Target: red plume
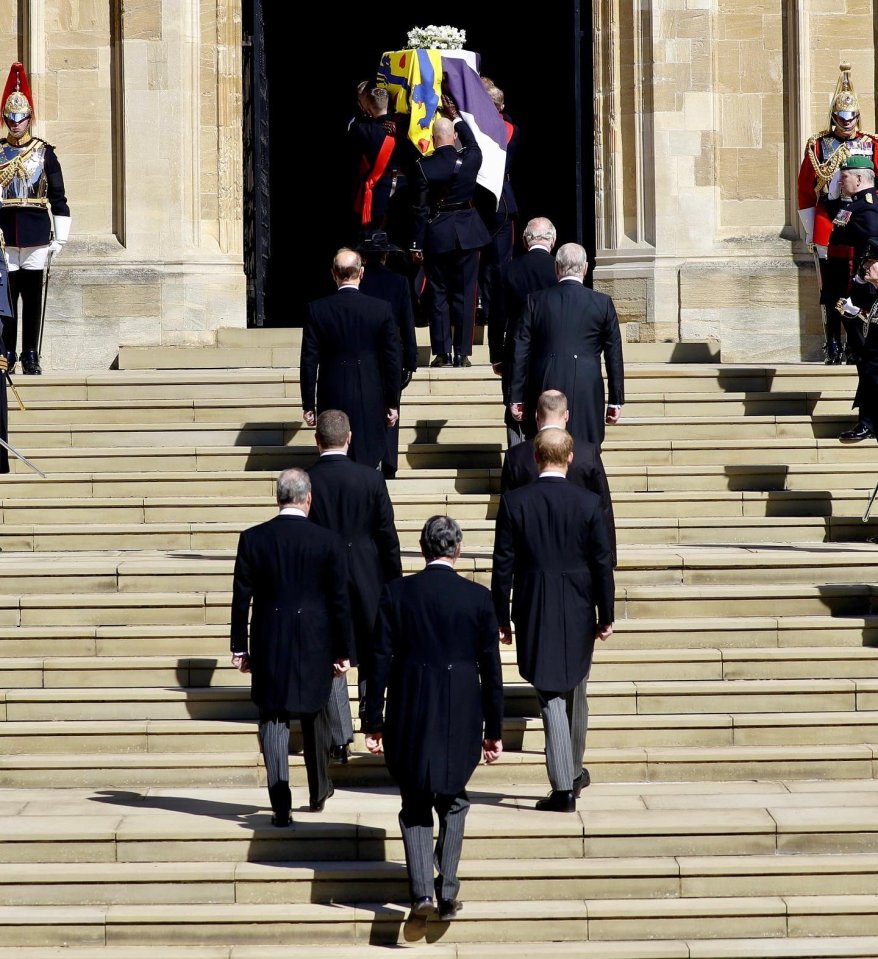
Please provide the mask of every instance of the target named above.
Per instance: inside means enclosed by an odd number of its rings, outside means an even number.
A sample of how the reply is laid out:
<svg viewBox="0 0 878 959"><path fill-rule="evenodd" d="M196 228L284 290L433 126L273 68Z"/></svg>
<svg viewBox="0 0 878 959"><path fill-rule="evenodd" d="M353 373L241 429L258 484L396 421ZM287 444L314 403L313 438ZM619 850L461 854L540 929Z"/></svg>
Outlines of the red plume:
<svg viewBox="0 0 878 959"><path fill-rule="evenodd" d="M35 118L34 103L33 97L25 71L23 64L17 62L12 64L0 101L0 109L5 108L6 101L10 94L16 91L20 91L27 99L30 106L32 123Z"/></svg>

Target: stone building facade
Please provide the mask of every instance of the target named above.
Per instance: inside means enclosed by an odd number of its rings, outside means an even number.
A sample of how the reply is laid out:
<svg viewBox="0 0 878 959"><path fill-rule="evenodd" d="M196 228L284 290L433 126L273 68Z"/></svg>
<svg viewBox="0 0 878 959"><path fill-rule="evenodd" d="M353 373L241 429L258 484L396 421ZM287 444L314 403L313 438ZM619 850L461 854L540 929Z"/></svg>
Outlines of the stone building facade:
<svg viewBox="0 0 878 959"><path fill-rule="evenodd" d="M720 339L724 361L792 361L818 358L822 341L813 264L799 237L795 183L806 137L825 127L840 60L851 62L865 130L875 129L877 11L874 0L592 0L598 267L594 285L613 295L631 341ZM52 267L50 321L44 343L44 366L51 370L109 367L120 344L211 344L217 327L246 325L246 290L243 263L241 0L8 0L0 6L0 65L21 59L28 69L38 111L34 132L57 145L74 221L71 241Z"/></svg>

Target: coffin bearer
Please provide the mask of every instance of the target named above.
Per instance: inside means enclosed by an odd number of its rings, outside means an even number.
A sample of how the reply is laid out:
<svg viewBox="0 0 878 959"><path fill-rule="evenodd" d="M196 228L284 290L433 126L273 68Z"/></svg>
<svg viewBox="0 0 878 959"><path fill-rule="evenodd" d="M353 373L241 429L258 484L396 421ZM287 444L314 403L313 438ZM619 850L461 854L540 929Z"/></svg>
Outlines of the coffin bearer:
<svg viewBox="0 0 878 959"><path fill-rule="evenodd" d="M20 315L22 324L21 361L23 374L41 374L39 358L45 305L45 285L48 280L51 258L62 250L69 237L71 218L66 198L61 168L53 147L45 141L31 134L34 112L33 99L22 63L14 63L11 68L2 97L3 118L8 135L0 141L0 228L4 234L10 274L11 295L14 317L3 320L3 335L10 372L16 366L17 324Z"/></svg>

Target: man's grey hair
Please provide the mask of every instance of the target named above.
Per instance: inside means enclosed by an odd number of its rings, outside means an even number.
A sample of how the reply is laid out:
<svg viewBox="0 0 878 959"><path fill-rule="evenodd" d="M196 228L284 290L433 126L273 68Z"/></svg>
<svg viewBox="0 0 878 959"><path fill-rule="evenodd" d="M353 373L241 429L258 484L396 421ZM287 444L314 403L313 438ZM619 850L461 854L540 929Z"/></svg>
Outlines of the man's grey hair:
<svg viewBox="0 0 878 959"><path fill-rule="evenodd" d="M555 258L556 272L558 277L575 276L580 278L584 276L588 263L586 250L581 245L574 243L566 243L559 248Z"/></svg>
<svg viewBox="0 0 878 959"><path fill-rule="evenodd" d="M865 187L868 188L874 186L876 181L876 174L874 170L870 170L866 168L859 171L863 176Z"/></svg>
<svg viewBox="0 0 878 959"><path fill-rule="evenodd" d="M279 505L292 505L299 506L304 504L311 489L311 482L307 472L298 468L291 468L284 471L278 476L276 488L276 497Z"/></svg>
<svg viewBox="0 0 878 959"><path fill-rule="evenodd" d="M457 548L462 541L463 535L461 527L453 518L443 515L434 515L425 523L420 536L420 545L425 559L430 560L446 557L453 558Z"/></svg>
<svg viewBox="0 0 878 959"><path fill-rule="evenodd" d="M556 229L552 223L547 218L539 217L529 221L523 232L523 239L528 249L535 241L542 240L547 241L552 246L557 238Z"/></svg>

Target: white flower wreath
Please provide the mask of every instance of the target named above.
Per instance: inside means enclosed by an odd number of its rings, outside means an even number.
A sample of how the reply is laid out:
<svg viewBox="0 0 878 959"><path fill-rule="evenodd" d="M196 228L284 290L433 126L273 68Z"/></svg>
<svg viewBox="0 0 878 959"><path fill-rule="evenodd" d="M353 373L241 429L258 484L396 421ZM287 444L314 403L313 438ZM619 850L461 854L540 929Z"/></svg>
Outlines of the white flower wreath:
<svg viewBox="0 0 878 959"><path fill-rule="evenodd" d="M407 46L412 49L417 48L445 49L449 50L456 49L462 49L466 41L466 31L446 25L442 26L430 25L426 27L416 27L410 30L407 35Z"/></svg>

